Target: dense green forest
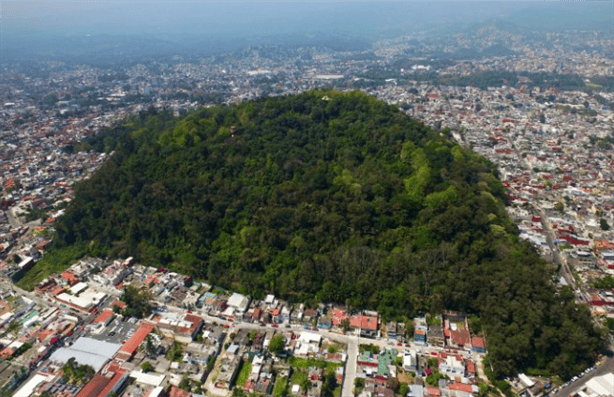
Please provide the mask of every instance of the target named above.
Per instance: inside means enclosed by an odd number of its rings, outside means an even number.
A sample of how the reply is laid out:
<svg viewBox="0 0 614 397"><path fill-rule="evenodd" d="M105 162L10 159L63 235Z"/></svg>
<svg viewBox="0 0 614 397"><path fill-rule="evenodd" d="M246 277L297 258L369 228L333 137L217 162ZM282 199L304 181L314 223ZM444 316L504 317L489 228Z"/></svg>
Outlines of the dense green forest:
<svg viewBox="0 0 614 397"><path fill-rule="evenodd" d="M602 340L586 308L575 305L571 291L556 292L551 281L553 274L528 243L519 241L517 229L504 210L505 192L496 175L496 168L487 160L463 148L395 108L359 92L345 93L316 91L294 96L261 99L230 107L203 108L176 119L169 111L140 113L82 143L76 150L114 150L114 155L96 174L77 187L75 199L58 222L51 258L73 258L75 253L116 257L134 256L141 264L167 267L259 298L269 291L292 301L334 301L356 308L375 308L387 318L448 309L465 311L479 316L488 342L489 358L496 377L532 369L568 377L592 363Z"/></svg>

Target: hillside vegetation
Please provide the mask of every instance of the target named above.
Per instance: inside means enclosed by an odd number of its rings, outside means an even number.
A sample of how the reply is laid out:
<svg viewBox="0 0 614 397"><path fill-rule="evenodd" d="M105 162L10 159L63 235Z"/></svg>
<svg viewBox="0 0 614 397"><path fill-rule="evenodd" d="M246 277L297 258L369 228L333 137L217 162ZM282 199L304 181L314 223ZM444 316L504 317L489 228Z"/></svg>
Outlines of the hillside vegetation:
<svg viewBox="0 0 614 397"><path fill-rule="evenodd" d="M115 129L100 133L77 149L114 150L115 154L92 178L78 187L76 197L57 224L54 258L73 258L72 253L117 257L133 256L144 265L163 266L261 298L268 291L294 301L335 301L355 308L377 308L386 318L413 315L422 311L462 310L480 316L495 377L535 369L568 376L592 363L602 340L586 308L575 305L571 291L554 292L551 272L529 244L518 240L517 229L504 210L505 194L492 164L384 103L358 92L345 94L329 91L258 100L230 107L203 108L176 119L168 112L146 112L128 119ZM42 275L45 267L59 264L42 261L31 274Z"/></svg>

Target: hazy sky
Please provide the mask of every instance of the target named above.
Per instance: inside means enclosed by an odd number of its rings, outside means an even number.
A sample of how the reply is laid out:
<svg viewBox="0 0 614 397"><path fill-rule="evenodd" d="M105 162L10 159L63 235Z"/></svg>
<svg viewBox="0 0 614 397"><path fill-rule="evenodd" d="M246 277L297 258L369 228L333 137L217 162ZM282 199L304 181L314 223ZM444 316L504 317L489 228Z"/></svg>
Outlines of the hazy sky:
<svg viewBox="0 0 614 397"><path fill-rule="evenodd" d="M420 19L425 22L438 23L440 18L447 20L469 21L492 17L504 17L530 7L549 7L554 10L570 8L570 3L490 0L482 2L443 1L415 2L393 1L358 1L348 2L326 1L196 1L111 1L75 1L71 2L57 1L1 1L3 33L42 31L52 34L84 33L89 30L93 33L135 33L186 32L214 32L229 33L249 29L262 30L298 30L330 28L338 28L342 30L360 31L361 27L368 29L385 24L398 24L404 21ZM608 4L600 2L584 2L579 6L577 1L572 7L607 9Z"/></svg>
<svg viewBox="0 0 614 397"><path fill-rule="evenodd" d="M311 37L339 37L372 42L381 38L417 33L432 32L443 28L473 29L477 24L502 21L527 31L543 29L549 30L607 28L613 25L612 2L504 1L493 0L479 2L441 1L260 1L256 0L236 1L112 1L0 1L2 13L0 47L4 54L36 48L38 52L55 46L56 51L64 51L63 47L89 44L63 41L67 38L102 37L150 37L168 45L186 45L201 48L211 42L211 51L222 49L234 39L232 51L246 45L275 43L277 39L296 39L295 43L300 45ZM151 39L149 43L155 52L156 41Z"/></svg>

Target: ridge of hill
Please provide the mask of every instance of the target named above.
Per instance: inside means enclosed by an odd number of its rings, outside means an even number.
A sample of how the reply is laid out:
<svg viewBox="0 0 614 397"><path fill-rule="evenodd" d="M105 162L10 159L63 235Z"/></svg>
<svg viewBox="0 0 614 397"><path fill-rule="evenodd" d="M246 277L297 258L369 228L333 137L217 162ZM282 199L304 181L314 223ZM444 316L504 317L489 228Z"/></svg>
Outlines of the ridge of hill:
<svg viewBox="0 0 614 397"><path fill-rule="evenodd" d="M492 375L497 378L520 371L557 374L567 378L590 365L602 344L601 331L594 326L587 308L575 304L573 294L568 288L556 293L552 281L554 274L529 243L518 240L518 231L504 209L506 195L493 164L445 138L446 131L437 132L401 113L398 109L359 92L314 91L298 95L261 99L232 106L199 109L177 119L168 111L140 113L82 143L77 149L111 150L115 153L89 180L77 186L75 198L59 221L52 251L20 283L27 285L50 269L64 266L81 255L120 257L133 256L142 264L159 265L258 297L271 292L293 301L342 303L355 308L373 308L389 319L424 312L441 313L444 309L459 310L473 314L472 328L487 338Z"/></svg>

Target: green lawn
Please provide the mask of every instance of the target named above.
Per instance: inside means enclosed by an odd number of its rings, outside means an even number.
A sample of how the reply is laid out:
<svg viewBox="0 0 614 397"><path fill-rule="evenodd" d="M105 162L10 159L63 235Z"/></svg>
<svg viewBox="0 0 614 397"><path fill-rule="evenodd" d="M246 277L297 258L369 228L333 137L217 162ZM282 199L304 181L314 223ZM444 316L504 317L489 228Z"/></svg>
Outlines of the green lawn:
<svg viewBox="0 0 614 397"><path fill-rule="evenodd" d="M294 371L291 378L290 384L292 385L296 384L301 385L307 378L308 380L308 374L304 372L296 371Z"/></svg>
<svg viewBox="0 0 614 397"><path fill-rule="evenodd" d="M274 397L282 397L285 389L288 382L288 378L286 377L278 377L275 384L273 392Z"/></svg>
<svg viewBox="0 0 614 397"><path fill-rule="evenodd" d="M312 367L325 368L327 372L337 370L335 369L339 367L344 365L343 364L331 362L322 359L306 358L291 357L289 360L290 365L296 368L305 369Z"/></svg>
<svg viewBox="0 0 614 397"><path fill-rule="evenodd" d="M52 249L51 252L45 254L42 259L33 266L16 285L21 288L30 291L34 290L35 286L41 281L54 273L60 273L73 264L86 254L86 248L85 244L78 244L72 247L60 249Z"/></svg>
<svg viewBox="0 0 614 397"><path fill-rule="evenodd" d="M245 384L250 374L252 365L251 362L247 362L245 363L244 363L242 368L238 376L237 375L236 385L242 388Z"/></svg>

